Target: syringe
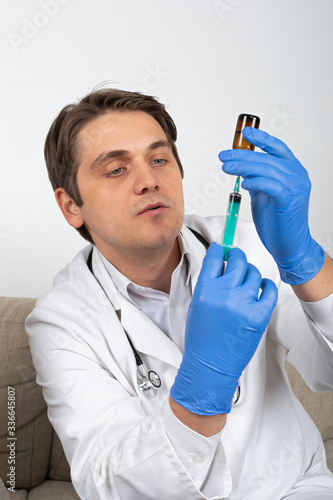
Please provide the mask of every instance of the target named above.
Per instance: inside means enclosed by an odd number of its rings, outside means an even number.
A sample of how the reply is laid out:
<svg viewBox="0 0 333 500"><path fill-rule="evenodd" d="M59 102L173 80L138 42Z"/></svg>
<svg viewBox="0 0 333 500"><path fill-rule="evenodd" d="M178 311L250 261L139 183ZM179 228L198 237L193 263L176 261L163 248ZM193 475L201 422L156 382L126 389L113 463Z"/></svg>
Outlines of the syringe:
<svg viewBox="0 0 333 500"><path fill-rule="evenodd" d="M234 189L232 193L230 193L224 230L222 246L224 247L224 260L227 261L229 252L233 245L236 228L240 206L242 196L239 191L240 187L240 177L237 177Z"/></svg>
<svg viewBox="0 0 333 500"><path fill-rule="evenodd" d="M234 189L232 193L230 193L223 235L222 245L224 248L224 261L227 261L229 252L233 245L240 206L242 196L239 191L240 189L240 177L237 177ZM238 118L233 143L233 149L241 149L254 150L254 146L243 138L242 131L244 127L249 126L259 128L260 118L254 115L241 114Z"/></svg>

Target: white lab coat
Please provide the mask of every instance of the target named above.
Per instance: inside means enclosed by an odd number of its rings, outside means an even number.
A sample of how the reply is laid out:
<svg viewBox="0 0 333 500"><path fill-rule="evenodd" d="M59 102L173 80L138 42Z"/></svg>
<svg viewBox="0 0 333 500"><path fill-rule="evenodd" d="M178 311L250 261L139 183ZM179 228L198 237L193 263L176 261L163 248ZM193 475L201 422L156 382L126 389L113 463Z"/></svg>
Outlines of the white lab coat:
<svg viewBox="0 0 333 500"><path fill-rule="evenodd" d="M161 417L161 406L167 398L183 355L175 344L135 306L117 291L95 249L92 261L94 276L88 269L86 261L92 249L91 245L81 251L67 267L56 276L53 289L40 297L26 324L38 380L48 405L49 418L61 440L71 467L73 483L82 499L125 500L178 500L212 498L221 498L230 492L229 469L232 477L232 491L228 499L279 500L305 472L315 456L324 455L320 434L291 391L284 366L286 348L290 360L314 390L330 390L333 386L333 366L332 345L305 314L289 286L281 285L279 302L268 329L240 381L241 391L240 399L229 415L206 482L200 491L179 461L166 435ZM279 282L277 268L258 238L252 224L240 221L235 243L245 251L249 261L258 267L263 276ZM148 400L137 388L135 358L123 330L125 329L148 370L155 370L163 380L156 399ZM204 218L187 215L185 223L201 232L210 241L221 241L223 219L219 217ZM192 290L195 285L205 253L203 244L184 225L182 233L192 256ZM115 311L121 311L121 324Z"/></svg>

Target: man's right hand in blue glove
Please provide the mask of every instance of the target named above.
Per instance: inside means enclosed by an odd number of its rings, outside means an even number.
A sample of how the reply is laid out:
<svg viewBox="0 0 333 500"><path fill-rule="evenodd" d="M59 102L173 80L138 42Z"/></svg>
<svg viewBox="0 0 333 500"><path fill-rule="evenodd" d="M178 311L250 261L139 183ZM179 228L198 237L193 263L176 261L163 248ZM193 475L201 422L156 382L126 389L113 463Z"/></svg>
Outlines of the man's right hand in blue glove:
<svg viewBox="0 0 333 500"><path fill-rule="evenodd" d="M215 415L230 412L232 401L240 376L252 357L269 322L277 300L277 288L271 280L263 279L255 266L248 264L244 253L238 248L231 249L225 274L223 276L223 247L213 242L207 251L189 309L187 317L185 336L185 346L183 359L170 393L172 400L196 415Z"/></svg>

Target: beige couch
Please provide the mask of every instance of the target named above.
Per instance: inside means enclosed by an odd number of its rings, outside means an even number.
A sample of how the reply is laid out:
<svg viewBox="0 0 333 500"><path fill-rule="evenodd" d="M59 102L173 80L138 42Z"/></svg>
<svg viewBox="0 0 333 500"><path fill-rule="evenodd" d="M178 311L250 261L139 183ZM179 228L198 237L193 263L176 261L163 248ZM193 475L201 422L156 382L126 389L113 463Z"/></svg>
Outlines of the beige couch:
<svg viewBox="0 0 333 500"><path fill-rule="evenodd" d="M36 376L31 357L26 333L24 327L25 319L35 305L35 299L17 298L0 298L0 402L1 406L0 421L0 475L5 487L2 495L0 487L0 500L7 499L8 487L11 485L7 483L9 468L8 460L10 451L7 447L8 441L7 420L7 408L8 386L15 389L15 420L16 428L15 435L16 439L11 458L15 458L15 493L10 492L8 498L34 500L75 500L79 498L70 481L69 467L59 440L48 420L46 407L41 391L35 380Z"/></svg>
<svg viewBox="0 0 333 500"><path fill-rule="evenodd" d="M70 500L79 499L70 481L69 467L60 443L47 418L46 407L41 391L35 381L36 374L32 363L24 322L26 317L34 307L35 299L1 297L0 302L0 450L0 477L4 484L0 484L0 500L15 498L17 500ZM295 392L321 431L327 452L328 467L333 471L333 394L314 394L305 385L295 370L289 367L290 378ZM15 441L8 439L7 417L8 387L15 389ZM15 493L9 492L7 480L10 470L8 460L15 458ZM7 443L15 443L11 450Z"/></svg>

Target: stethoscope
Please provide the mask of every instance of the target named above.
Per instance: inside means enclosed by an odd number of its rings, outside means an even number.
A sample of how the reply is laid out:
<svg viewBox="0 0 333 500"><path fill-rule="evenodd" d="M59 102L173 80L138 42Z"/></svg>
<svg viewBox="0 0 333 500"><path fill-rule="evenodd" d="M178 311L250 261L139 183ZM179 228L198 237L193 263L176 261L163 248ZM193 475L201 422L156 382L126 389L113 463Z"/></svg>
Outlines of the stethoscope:
<svg viewBox="0 0 333 500"><path fill-rule="evenodd" d="M137 384L139 389L143 395L149 399L154 399L158 392L158 390L161 386L161 379L155 371L151 370L147 371L144 366L143 362L141 358L134 347L126 331L124 330L129 343L131 347L136 361L137 369ZM234 405L239 401L241 389L240 388L239 382L233 398L232 403Z"/></svg>
<svg viewBox="0 0 333 500"><path fill-rule="evenodd" d="M126 331L124 330L129 343L131 347L135 358L137 369L137 384L139 389L144 396L149 399L154 399L157 394L162 382L160 377L155 371L151 370L147 371L144 366L143 362L141 358L134 347Z"/></svg>
<svg viewBox="0 0 333 500"><path fill-rule="evenodd" d="M147 371L144 366L143 362L141 358L134 347L126 331L124 330L127 337L128 341L131 346L136 361L137 369L137 384L139 389L144 396L149 399L154 399L157 394L162 382L160 377L155 371L151 370ZM235 405L239 401L241 389L240 388L239 382L232 401L232 405Z"/></svg>

